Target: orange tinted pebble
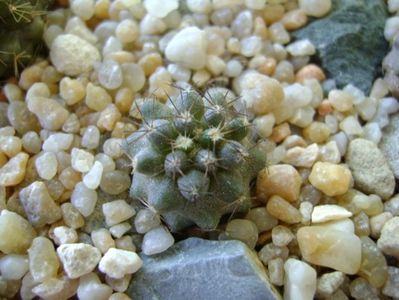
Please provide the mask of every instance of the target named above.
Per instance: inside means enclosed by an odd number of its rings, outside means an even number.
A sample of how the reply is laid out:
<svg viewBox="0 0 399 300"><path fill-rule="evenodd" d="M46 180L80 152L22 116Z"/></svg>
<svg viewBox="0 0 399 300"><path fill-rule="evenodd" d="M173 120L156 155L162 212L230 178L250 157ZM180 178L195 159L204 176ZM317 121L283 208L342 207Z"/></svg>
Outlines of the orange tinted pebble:
<svg viewBox="0 0 399 300"><path fill-rule="evenodd" d="M317 109L319 115L324 116L334 111L329 101L327 100L323 100L320 104L318 108Z"/></svg>
<svg viewBox="0 0 399 300"><path fill-rule="evenodd" d="M298 82L302 83L304 80L309 79L316 79L320 81L325 81L326 77L322 69L316 65L312 64L310 64L301 68L296 74L296 82Z"/></svg>
<svg viewBox="0 0 399 300"><path fill-rule="evenodd" d="M294 30L298 29L302 27L306 24L308 19L306 13L301 9L295 9L286 13L282 19L281 20L282 23L287 30Z"/></svg>
<svg viewBox="0 0 399 300"><path fill-rule="evenodd" d="M274 142L278 143L282 141L288 136L292 133L291 132L289 124L285 122L273 128L273 129L272 133L270 137Z"/></svg>
<svg viewBox="0 0 399 300"><path fill-rule="evenodd" d="M258 66L258 71L261 73L269 76L274 74L276 67L277 63L275 58L269 57L268 57L265 62L264 64L259 67Z"/></svg>
<svg viewBox="0 0 399 300"><path fill-rule="evenodd" d="M259 246L263 246L267 243L271 242L272 238L272 232L270 231L266 231L261 233L260 233L258 238L257 245Z"/></svg>

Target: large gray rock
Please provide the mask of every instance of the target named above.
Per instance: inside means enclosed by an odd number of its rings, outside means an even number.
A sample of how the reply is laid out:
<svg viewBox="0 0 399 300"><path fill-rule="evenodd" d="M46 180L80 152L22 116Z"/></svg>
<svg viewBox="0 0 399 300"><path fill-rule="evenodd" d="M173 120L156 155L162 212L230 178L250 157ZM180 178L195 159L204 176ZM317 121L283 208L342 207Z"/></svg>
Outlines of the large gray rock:
<svg viewBox="0 0 399 300"><path fill-rule="evenodd" d="M384 199L388 199L394 193L395 185L395 180L394 175L389 166L382 152L372 141L359 138L351 141L348 148L345 158L346 158L346 162L351 170L357 188L367 194L376 194Z"/></svg>
<svg viewBox="0 0 399 300"><path fill-rule="evenodd" d="M203 300L220 300L224 299L235 300L268 300L281 299L279 293L271 286L262 264L254 252L241 242L237 241L212 241L195 238L190 238L176 244L165 252L155 256L150 256L141 255L143 262L143 268L135 274L127 293L134 299L141 299L184 300L188 299Z"/></svg>
<svg viewBox="0 0 399 300"><path fill-rule="evenodd" d="M385 20L387 17L387 11L385 1L381 0L333 0L333 10L327 17L316 20L304 28L292 33L296 38L301 39L307 38L311 40L317 48L320 61L329 78L333 78L339 87L351 83L368 93L372 84L374 77L380 68L381 62L388 49L388 44L385 40L383 34Z"/></svg>
<svg viewBox="0 0 399 300"><path fill-rule="evenodd" d="M399 113L390 116L390 122L387 127L384 128L382 139L379 145L392 170L396 178L399 179Z"/></svg>

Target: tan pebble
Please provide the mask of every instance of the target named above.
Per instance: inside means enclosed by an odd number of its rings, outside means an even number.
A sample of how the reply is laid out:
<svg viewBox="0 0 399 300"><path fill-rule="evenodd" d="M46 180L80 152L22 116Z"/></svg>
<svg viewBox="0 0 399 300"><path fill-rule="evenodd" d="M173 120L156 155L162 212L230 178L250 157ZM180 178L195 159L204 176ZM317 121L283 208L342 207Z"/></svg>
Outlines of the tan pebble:
<svg viewBox="0 0 399 300"><path fill-rule="evenodd" d="M263 74L268 76L272 76L274 74L276 67L277 63L276 59L271 57L267 57L264 62L263 64L258 67L257 68L258 71Z"/></svg>
<svg viewBox="0 0 399 300"><path fill-rule="evenodd" d="M116 293L115 293L110 296L108 300L131 300L131 298L127 295L123 293L118 293L120 292Z"/></svg>
<svg viewBox="0 0 399 300"><path fill-rule="evenodd" d="M110 230L108 230L104 228L101 228L97 230L93 230L91 233L91 239L95 247L100 250L103 254L107 252L110 248L115 248L115 243L109 231Z"/></svg>
<svg viewBox="0 0 399 300"><path fill-rule="evenodd" d="M253 31L254 35L258 36L264 39L267 39L268 37L268 32L264 19L263 19L260 17L256 17L254 21L254 27Z"/></svg>
<svg viewBox="0 0 399 300"><path fill-rule="evenodd" d="M359 238L352 233L345 233L341 230L327 229L321 226L307 226L299 229L297 233L297 238L299 246L303 259L313 264L328 267L344 273L352 275L357 273L361 264L361 242Z"/></svg>
<svg viewBox="0 0 399 300"><path fill-rule="evenodd" d="M282 221L289 224L293 224L301 222L302 217L298 209L293 206L288 202L282 198L276 195L274 195L269 199L267 203L266 208L269 214Z"/></svg>
<svg viewBox="0 0 399 300"><path fill-rule="evenodd" d="M23 181L26 172L27 162L28 164L29 155L23 152L21 152L15 156L10 159L7 163L0 168L0 186L14 186L18 184Z"/></svg>
<svg viewBox="0 0 399 300"><path fill-rule="evenodd" d="M309 180L312 185L325 194L329 196L335 196L345 194L348 190L350 186L352 179L352 175L349 169L343 166L327 162L317 162L313 167L310 175L309 176Z"/></svg>
<svg viewBox="0 0 399 300"><path fill-rule="evenodd" d="M44 281L40 284L33 287L32 290L33 293L42 299L68 299L72 298L76 293L79 284L79 280L71 280L65 276L61 276L63 277L51 278Z"/></svg>
<svg viewBox="0 0 399 300"><path fill-rule="evenodd" d="M6 155L2 152L0 152L0 168L4 166L7 162L8 160Z"/></svg>
<svg viewBox="0 0 399 300"><path fill-rule="evenodd" d="M294 30L298 29L302 27L307 23L308 19L306 13L301 9L295 9L286 13L281 20L282 23L287 30Z"/></svg>
<svg viewBox="0 0 399 300"><path fill-rule="evenodd" d="M94 7L94 14L96 18L101 19L108 19L109 17L108 11L109 9L110 4L110 0L97 0Z"/></svg>
<svg viewBox="0 0 399 300"><path fill-rule="evenodd" d="M89 83L86 88L86 93L85 102L88 107L96 111L101 111L105 109L112 101L112 99L105 89L99 86L96 86L91 83Z"/></svg>
<svg viewBox="0 0 399 300"><path fill-rule="evenodd" d="M65 101L67 105L73 105L77 103L82 100L85 96L86 95L86 91L85 87L82 82L76 79L72 79L68 77L64 77L59 83L60 95Z"/></svg>
<svg viewBox="0 0 399 300"><path fill-rule="evenodd" d="M316 65L312 64L310 64L303 67L296 73L295 77L295 81L298 82L303 83L305 80L310 79L315 79L321 82L325 80L326 76L322 69Z"/></svg>
<svg viewBox="0 0 399 300"><path fill-rule="evenodd" d="M40 282L51 278L56 276L60 265L52 242L48 238L39 236L34 239L28 251L30 272L35 281Z"/></svg>
<svg viewBox="0 0 399 300"><path fill-rule="evenodd" d="M294 147L290 149L288 149L285 156L283 160L283 162L294 166L296 167L300 167L311 168L314 163L317 159L319 155L319 146L315 143L313 143L313 144L305 148L301 147Z"/></svg>
<svg viewBox="0 0 399 300"><path fill-rule="evenodd" d="M73 169L72 167L68 166L59 174L59 179L66 189L71 190L72 190L77 183L81 181L81 174Z"/></svg>
<svg viewBox="0 0 399 300"><path fill-rule="evenodd" d="M40 81L44 70L44 67L41 66L36 64L30 67L24 69L21 74L20 77L18 84L22 89L27 90L35 83Z"/></svg>
<svg viewBox="0 0 399 300"><path fill-rule="evenodd" d="M323 205L318 205L313 208L312 216L311 217L312 223L320 223L329 221L334 220L338 220L344 218L351 217L352 213L344 208L340 206L331 204L327 204Z"/></svg>
<svg viewBox="0 0 399 300"><path fill-rule="evenodd" d="M278 165L273 165L266 168L259 172L256 185L256 194L258 199L264 202L268 199L267 198L273 195L278 195L290 202L296 201L298 199L300 192L300 188L302 184L302 179L298 172L295 168L290 165L284 164Z"/></svg>
<svg viewBox="0 0 399 300"><path fill-rule="evenodd" d="M284 15L285 9L283 5L279 4L268 4L263 11L263 17L268 26L269 25L280 20Z"/></svg>
<svg viewBox="0 0 399 300"><path fill-rule="evenodd" d="M25 253L30 246L33 239L36 235L36 232L28 221L19 215L13 212L9 211L5 209L1 211L0 216L0 251L6 254L13 253Z"/></svg>
<svg viewBox="0 0 399 300"><path fill-rule="evenodd" d="M120 120L122 116L120 112L115 104L109 104L101 113L99 118L97 122L97 126L108 131L112 131L114 127L116 122Z"/></svg>
<svg viewBox="0 0 399 300"><path fill-rule="evenodd" d="M317 109L318 114L322 116L325 116L333 112L333 108L331 104L328 100L323 100L320 104Z"/></svg>
<svg viewBox="0 0 399 300"><path fill-rule="evenodd" d="M125 51L121 50L123 51L119 51L113 52L107 56L109 57L109 58L120 64L127 63L132 63L136 61L137 59L134 53Z"/></svg>
<svg viewBox="0 0 399 300"><path fill-rule="evenodd" d="M331 105L336 111L343 112L348 111L352 109L353 102L353 98L352 95L345 91L335 89L330 91L328 95L328 99Z"/></svg>
<svg viewBox="0 0 399 300"><path fill-rule="evenodd" d="M275 143L278 143L282 141L291 134L290 125L286 122L284 123L283 123L274 127L272 133L270 137Z"/></svg>
<svg viewBox="0 0 399 300"><path fill-rule="evenodd" d="M318 123L317 121L312 123L307 127L303 130L303 135L306 139L319 144L325 142L331 134L331 130L329 128L325 123L319 122Z"/></svg>
<svg viewBox="0 0 399 300"><path fill-rule="evenodd" d="M393 216L390 212L383 212L379 214L370 218L369 223L370 221L371 236L376 239L377 239L380 237L381 231L385 224L387 222L394 217Z"/></svg>
<svg viewBox="0 0 399 300"><path fill-rule="evenodd" d="M118 90L115 95L115 104L121 113L127 113L129 112L133 102L133 94L130 88L122 88Z"/></svg>
<svg viewBox="0 0 399 300"><path fill-rule="evenodd" d="M163 65L163 61L162 56L158 53L149 53L142 57L138 62L138 63L141 67L143 70L145 75L148 76L155 72L155 71L158 67Z"/></svg>

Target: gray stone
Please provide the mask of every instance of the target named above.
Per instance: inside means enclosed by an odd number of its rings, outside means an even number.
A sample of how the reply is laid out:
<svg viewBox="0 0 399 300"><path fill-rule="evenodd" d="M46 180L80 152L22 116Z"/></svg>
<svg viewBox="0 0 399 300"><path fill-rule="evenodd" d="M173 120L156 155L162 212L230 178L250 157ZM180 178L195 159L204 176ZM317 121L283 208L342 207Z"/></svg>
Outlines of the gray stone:
<svg viewBox="0 0 399 300"><path fill-rule="evenodd" d="M346 162L351 170L357 188L367 194L376 194L384 199L388 199L393 194L395 187L395 180L394 175L389 166L382 152L372 141L359 138L351 141L346 154Z"/></svg>
<svg viewBox="0 0 399 300"><path fill-rule="evenodd" d="M8 116L7 118L8 103L4 102L0 102L0 127L4 127L9 125Z"/></svg>
<svg viewBox="0 0 399 300"><path fill-rule="evenodd" d="M126 293L134 299L159 299L166 300L170 299L177 300L183 299L210 300L234 299L241 300L268 300L281 299L280 295L270 284L264 268L254 252L241 242L237 241L212 241L195 238L190 238L176 244L161 254L149 257L142 254L143 266L135 275Z"/></svg>
<svg viewBox="0 0 399 300"><path fill-rule="evenodd" d="M385 127L383 132L382 139L379 146L388 162L396 178L399 179L399 112L390 116L390 121L387 127Z"/></svg>
<svg viewBox="0 0 399 300"><path fill-rule="evenodd" d="M368 94L376 74L380 68L381 62L388 49L388 44L384 38L383 32L387 11L385 1L381 0L333 0L333 6L332 11L327 17L316 20L304 28L292 33L296 38L301 39L307 38L311 40L318 50L318 57L329 78L335 79L339 87L351 83L361 89Z"/></svg>

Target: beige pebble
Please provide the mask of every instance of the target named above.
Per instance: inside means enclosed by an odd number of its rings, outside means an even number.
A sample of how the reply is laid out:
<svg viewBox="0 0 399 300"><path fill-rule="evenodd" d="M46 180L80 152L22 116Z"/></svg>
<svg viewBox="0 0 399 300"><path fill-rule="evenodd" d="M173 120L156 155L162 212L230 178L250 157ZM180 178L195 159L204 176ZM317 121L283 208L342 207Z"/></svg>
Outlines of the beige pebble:
<svg viewBox="0 0 399 300"><path fill-rule="evenodd" d="M138 62L139 66L140 65L143 70L145 75L149 76L155 72L155 71L158 67L163 65L163 61L162 56L158 53L151 53L144 55Z"/></svg>
<svg viewBox="0 0 399 300"><path fill-rule="evenodd" d="M321 17L325 15L331 10L331 6L332 6L331 0L299 0L299 7L304 10L307 15L310 16L317 17Z"/></svg>
<svg viewBox="0 0 399 300"><path fill-rule="evenodd" d="M305 262L293 258L289 258L284 264L285 277L284 286L284 300L309 299L313 299L316 291L317 279L317 274L316 270Z"/></svg>
<svg viewBox="0 0 399 300"><path fill-rule="evenodd" d="M283 5L278 3L274 4L272 3L267 5L263 11L263 16L267 24L268 25L269 25L278 21L284 16L285 9Z"/></svg>
<svg viewBox="0 0 399 300"><path fill-rule="evenodd" d="M310 64L303 67L299 70L298 71L295 76L295 81L298 82L302 83L306 80L311 79L315 79L321 82L325 80L326 76L322 69L318 66L313 64Z"/></svg>
<svg viewBox="0 0 399 300"><path fill-rule="evenodd" d="M331 132L330 128L324 123L315 121L316 122L313 122L307 127L303 130L303 136L308 140L312 142L320 144L321 143L325 142L328 138L330 136Z"/></svg>
<svg viewBox="0 0 399 300"><path fill-rule="evenodd" d="M296 167L300 167L311 168L314 163L317 159L319 155L319 146L315 143L305 148L303 147L294 147L290 149L288 149L285 156L283 160L283 162L294 166Z"/></svg>
<svg viewBox="0 0 399 300"><path fill-rule="evenodd" d="M85 95L86 95L86 91L85 87L82 82L76 79L72 79L68 77L64 77L59 83L60 95L65 101L67 105L73 105L84 99Z"/></svg>
<svg viewBox="0 0 399 300"><path fill-rule="evenodd" d="M52 242L48 238L39 236L34 239L28 251L29 259L29 270L31 274L35 281L39 282L43 282L44 280L49 279L56 276L60 265Z"/></svg>
<svg viewBox="0 0 399 300"><path fill-rule="evenodd" d="M332 204L327 204L323 205L318 205L313 208L313 210L311 218L312 223L320 223L329 221L334 220L338 220L344 218L351 217L352 213L344 208L340 206Z"/></svg>
<svg viewBox="0 0 399 300"><path fill-rule="evenodd" d="M381 232L384 226L389 220L393 218L392 214L389 212L383 212L379 214L375 216L374 216L369 219L371 232L371 236L376 239L380 238Z"/></svg>
<svg viewBox="0 0 399 300"><path fill-rule="evenodd" d="M289 224L293 224L301 222L302 217L298 209L293 206L288 202L282 198L276 195L274 195L269 199L267 203L266 208L269 214L278 219L284 222Z"/></svg>
<svg viewBox="0 0 399 300"><path fill-rule="evenodd" d="M60 245L57 249L57 253L59 258L68 277L72 279L81 277L83 275L90 273L97 265L101 258L101 252L96 248L90 245L81 243L73 243L71 244L66 244Z"/></svg>
<svg viewBox="0 0 399 300"><path fill-rule="evenodd" d="M290 125L286 122L273 127L272 133L270 137L274 142L278 143L282 141L291 134L291 132Z"/></svg>
<svg viewBox="0 0 399 300"><path fill-rule="evenodd" d="M298 29L302 27L306 24L308 19L306 14L304 10L300 9L295 9L286 13L281 20L282 23L287 30L294 30Z"/></svg>
<svg viewBox="0 0 399 300"><path fill-rule="evenodd" d="M361 260L361 243L359 238L355 235L351 233L345 233L341 230L327 229L321 226L307 226L299 229L297 233L297 238L300 250L302 255L305 260L313 264L328 267L347 274L356 274L360 268Z"/></svg>
<svg viewBox="0 0 399 300"><path fill-rule="evenodd" d="M344 166L330 163L326 162L318 162L313 165L311 173L309 176L309 180L312 185L325 194L329 196L334 196L341 195L347 192L350 186L352 180L352 176L350 170Z"/></svg>
<svg viewBox="0 0 399 300"><path fill-rule="evenodd" d="M300 192L300 188L302 184L302 180L301 177L296 169L290 165L284 164L274 165L267 167L261 171L258 175L256 186L256 190L257 198L264 202L268 199L267 198L273 195L277 195L281 197L290 202L296 201L298 199Z"/></svg>
<svg viewBox="0 0 399 300"><path fill-rule="evenodd" d="M114 201L108 202L103 204L102 209L105 219L107 226L112 226L118 224L127 220L133 216L135 215L135 211L133 207L128 204L125 200L116 200Z"/></svg>
<svg viewBox="0 0 399 300"><path fill-rule="evenodd" d="M32 241L36 235L36 232L28 221L19 215L13 212L3 209L0 214L0 251L6 254L13 253L19 253L23 254L30 246Z"/></svg>
<svg viewBox="0 0 399 300"><path fill-rule="evenodd" d="M110 248L105 254L101 260L99 264L99 270L104 273L113 278L123 278L127 274L132 274L138 271L142 267L143 263L140 257L134 252L114 248Z"/></svg>
<svg viewBox="0 0 399 300"><path fill-rule="evenodd" d="M28 163L29 155L23 152L21 152L12 158L0 168L0 186L14 186L22 182L25 176L27 164Z"/></svg>
<svg viewBox="0 0 399 300"><path fill-rule="evenodd" d="M86 87L86 91L85 102L88 107L96 111L103 111L111 102L112 104L112 99L111 97L104 88L95 85L91 83L89 83Z"/></svg>
<svg viewBox="0 0 399 300"><path fill-rule="evenodd" d="M95 247L100 250L103 254L107 252L110 248L115 248L115 243L109 231L110 230L108 230L104 228L101 228L97 230L93 230L91 233L91 239Z"/></svg>

